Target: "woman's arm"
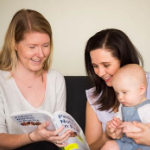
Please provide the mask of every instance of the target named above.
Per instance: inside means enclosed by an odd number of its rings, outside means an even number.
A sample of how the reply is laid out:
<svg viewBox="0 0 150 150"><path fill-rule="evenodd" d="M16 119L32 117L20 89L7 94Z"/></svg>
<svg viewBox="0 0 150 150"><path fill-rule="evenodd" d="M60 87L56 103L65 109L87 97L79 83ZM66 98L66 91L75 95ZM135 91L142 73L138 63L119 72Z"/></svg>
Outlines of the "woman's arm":
<svg viewBox="0 0 150 150"><path fill-rule="evenodd" d="M99 150L103 145L106 141L105 133L104 135L102 129L102 124L98 119L96 114L89 103L90 102L87 102L86 109L86 120L85 133L86 139L89 145L91 150Z"/></svg>
<svg viewBox="0 0 150 150"><path fill-rule="evenodd" d="M50 124L47 122L44 123L38 126L36 130L29 134L20 134L16 135L3 133L0 133L0 149L15 149L28 144L40 141L48 141L54 143L59 147L63 147L66 146L66 143L63 143L69 136L70 131L68 130L63 134L60 136L57 135L64 129L64 127L60 127L58 130L54 131L50 131L45 128Z"/></svg>
<svg viewBox="0 0 150 150"><path fill-rule="evenodd" d="M0 133L0 142L1 140L0 145L0 149L3 150L9 149L8 150L17 148L22 146L25 145L32 143L33 142L29 139L28 134L13 135L12 134Z"/></svg>
<svg viewBox="0 0 150 150"><path fill-rule="evenodd" d="M86 120L85 133L86 139L88 143L89 144L90 144L98 140L102 135L102 125L100 121L98 119L96 114L92 108L88 101L87 100L86 111Z"/></svg>

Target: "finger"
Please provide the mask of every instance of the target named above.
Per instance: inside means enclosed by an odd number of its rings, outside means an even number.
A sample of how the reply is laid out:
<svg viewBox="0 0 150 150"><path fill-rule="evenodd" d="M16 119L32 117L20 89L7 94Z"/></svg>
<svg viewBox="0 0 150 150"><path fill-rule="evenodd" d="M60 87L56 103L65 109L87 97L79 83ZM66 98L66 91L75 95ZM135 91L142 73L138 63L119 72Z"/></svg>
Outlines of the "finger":
<svg viewBox="0 0 150 150"><path fill-rule="evenodd" d="M130 132L125 134L127 135L126 136L133 139L137 139L139 137L138 133L135 133L131 132L133 133Z"/></svg>
<svg viewBox="0 0 150 150"><path fill-rule="evenodd" d="M113 119L112 123L114 126L118 126L118 122L114 120Z"/></svg>
<svg viewBox="0 0 150 150"><path fill-rule="evenodd" d="M112 127L109 132L112 133L115 131L114 127L113 129Z"/></svg>
<svg viewBox="0 0 150 150"><path fill-rule="evenodd" d="M150 127L150 123L145 124L149 127Z"/></svg>
<svg viewBox="0 0 150 150"><path fill-rule="evenodd" d="M47 137L45 138L50 138L52 141L53 137L57 137L59 137L57 136L61 133L59 132L62 132L64 128L64 126L61 127L57 129L58 130L52 131L46 130L45 136Z"/></svg>
<svg viewBox="0 0 150 150"><path fill-rule="evenodd" d="M114 120L118 123L123 122L119 119L121 118L116 118L115 116Z"/></svg>
<svg viewBox="0 0 150 150"><path fill-rule="evenodd" d="M43 124L38 125L38 129L42 129L47 127L49 124L48 120L47 122L41 123Z"/></svg>
<svg viewBox="0 0 150 150"><path fill-rule="evenodd" d="M120 129L119 128L116 132L116 135L118 135L122 134L122 130Z"/></svg>
<svg viewBox="0 0 150 150"><path fill-rule="evenodd" d="M124 124L122 124L117 127L120 128L120 129L126 127L126 125Z"/></svg>
<svg viewBox="0 0 150 150"><path fill-rule="evenodd" d="M112 128L116 128L116 125L112 124L110 124L109 127Z"/></svg>
<svg viewBox="0 0 150 150"><path fill-rule="evenodd" d="M117 135L116 137L116 133L114 133L110 136L114 139L116 139Z"/></svg>
<svg viewBox="0 0 150 150"><path fill-rule="evenodd" d="M113 124L109 124L108 127L109 129L114 128Z"/></svg>
<svg viewBox="0 0 150 150"><path fill-rule="evenodd" d="M72 131L68 130L62 134L58 136L57 132L54 132L53 135L52 134L49 138L50 141L57 141L58 143L62 143L64 141L70 136L70 132Z"/></svg>
<svg viewBox="0 0 150 150"><path fill-rule="evenodd" d="M61 137L60 135L58 141L57 139L58 143L65 143L63 144L67 143L65 141L70 137L70 133L69 135L67 134L63 134Z"/></svg>
<svg viewBox="0 0 150 150"><path fill-rule="evenodd" d="M119 118L116 119L116 120L118 124L121 124L123 121Z"/></svg>
<svg viewBox="0 0 150 150"><path fill-rule="evenodd" d="M65 128L64 126L59 127L61 128L56 129L54 133L56 133L53 135L57 135L62 132Z"/></svg>
<svg viewBox="0 0 150 150"><path fill-rule="evenodd" d="M64 129L66 127L62 126L61 127L52 132L51 136L56 136L60 134Z"/></svg>
<svg viewBox="0 0 150 150"><path fill-rule="evenodd" d="M118 122L121 120L119 118L115 118L115 121Z"/></svg>
<svg viewBox="0 0 150 150"><path fill-rule="evenodd" d="M133 124L143 130L145 130L147 126L144 124L143 123L134 121Z"/></svg>
<svg viewBox="0 0 150 150"><path fill-rule="evenodd" d="M114 115L113 120L117 120L117 119Z"/></svg>
<svg viewBox="0 0 150 150"><path fill-rule="evenodd" d="M55 142L54 144L59 147L63 147L67 146L67 143L59 143Z"/></svg>

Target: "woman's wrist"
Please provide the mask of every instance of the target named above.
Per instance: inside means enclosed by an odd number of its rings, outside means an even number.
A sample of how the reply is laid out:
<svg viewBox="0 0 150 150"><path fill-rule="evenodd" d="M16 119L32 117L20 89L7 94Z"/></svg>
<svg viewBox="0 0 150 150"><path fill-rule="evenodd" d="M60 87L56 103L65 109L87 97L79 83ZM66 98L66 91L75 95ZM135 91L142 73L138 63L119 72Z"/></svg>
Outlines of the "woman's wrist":
<svg viewBox="0 0 150 150"><path fill-rule="evenodd" d="M105 132L105 137L110 140L112 140L112 137L109 136L106 130Z"/></svg>
<svg viewBox="0 0 150 150"><path fill-rule="evenodd" d="M29 140L33 143L35 142L31 136L32 132L29 132L28 135Z"/></svg>

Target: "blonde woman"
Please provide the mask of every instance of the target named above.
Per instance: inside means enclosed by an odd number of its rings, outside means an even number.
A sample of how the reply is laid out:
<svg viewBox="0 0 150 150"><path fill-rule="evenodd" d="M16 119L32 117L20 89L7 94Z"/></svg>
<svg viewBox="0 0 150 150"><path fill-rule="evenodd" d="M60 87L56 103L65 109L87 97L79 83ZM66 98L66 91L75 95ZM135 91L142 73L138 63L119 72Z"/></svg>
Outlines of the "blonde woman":
<svg viewBox="0 0 150 150"><path fill-rule="evenodd" d="M64 77L58 72L50 69L52 58L52 51L53 44L51 27L48 21L44 17L43 15L36 11L32 10L28 10L22 9L17 12L13 17L8 28L5 39L0 55L0 142L0 149L22 149L27 149L27 147L31 149L40 149L40 147L43 149L60 149L57 147L63 147L66 143L62 144L69 136L70 131L65 132L63 135L59 136L57 135L65 128L62 127L55 131L49 131L45 129L48 125L48 121L40 125L39 125L35 131L29 134L24 134L11 119L10 115L15 112L27 110L44 110L48 111L52 113L58 110L62 110L65 111L66 101L66 93Z"/></svg>

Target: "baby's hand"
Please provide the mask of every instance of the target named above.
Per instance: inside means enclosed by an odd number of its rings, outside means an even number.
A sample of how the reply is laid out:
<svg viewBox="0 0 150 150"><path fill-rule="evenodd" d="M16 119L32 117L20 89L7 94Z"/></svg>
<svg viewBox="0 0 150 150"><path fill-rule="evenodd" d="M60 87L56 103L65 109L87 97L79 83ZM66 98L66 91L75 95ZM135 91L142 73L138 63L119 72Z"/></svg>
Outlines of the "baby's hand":
<svg viewBox="0 0 150 150"><path fill-rule="evenodd" d="M119 127L122 122L119 118L113 117L113 120L111 120L108 126L109 128L115 130Z"/></svg>
<svg viewBox="0 0 150 150"><path fill-rule="evenodd" d="M122 131L123 133L132 132L140 132L141 130L141 129L137 127L131 122L123 122L120 126L121 129L122 127Z"/></svg>
<svg viewBox="0 0 150 150"><path fill-rule="evenodd" d="M112 120L108 122L107 123L106 127L106 131L109 136L114 139L120 139L122 137L123 133L122 134L122 129L120 128L119 127L122 122L119 118L114 117L113 120Z"/></svg>

